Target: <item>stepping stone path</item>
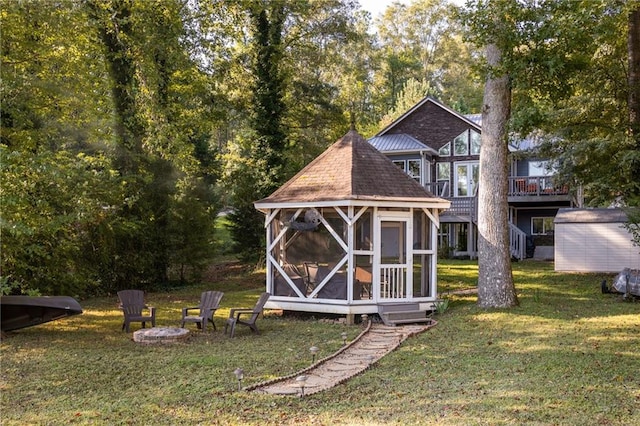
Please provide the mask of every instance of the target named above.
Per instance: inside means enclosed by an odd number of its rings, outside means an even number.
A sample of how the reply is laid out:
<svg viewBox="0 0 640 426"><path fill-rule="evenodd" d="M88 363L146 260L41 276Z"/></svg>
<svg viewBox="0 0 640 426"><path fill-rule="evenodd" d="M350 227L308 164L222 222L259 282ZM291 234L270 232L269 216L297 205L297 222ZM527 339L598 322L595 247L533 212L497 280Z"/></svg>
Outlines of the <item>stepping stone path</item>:
<svg viewBox="0 0 640 426"><path fill-rule="evenodd" d="M398 347L403 341L412 336L425 331L436 325L436 321L432 320L431 323L399 326L392 327L369 322L366 329L353 341L332 355L319 361L307 368L291 375L245 387L245 390L269 394L286 395L308 395L329 389L359 374L367 369L381 358ZM301 376L307 380L300 381Z"/></svg>

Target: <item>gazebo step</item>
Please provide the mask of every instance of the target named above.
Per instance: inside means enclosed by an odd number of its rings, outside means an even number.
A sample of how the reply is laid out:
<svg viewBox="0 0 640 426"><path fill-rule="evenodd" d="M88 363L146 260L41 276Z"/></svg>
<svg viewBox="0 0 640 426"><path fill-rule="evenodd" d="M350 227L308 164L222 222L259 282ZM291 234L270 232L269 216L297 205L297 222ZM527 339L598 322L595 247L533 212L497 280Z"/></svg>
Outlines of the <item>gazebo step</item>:
<svg viewBox="0 0 640 426"><path fill-rule="evenodd" d="M426 311L420 310L418 304L407 304L379 305L379 314L384 323L391 326L399 324L426 322L432 321L426 317Z"/></svg>
<svg viewBox="0 0 640 426"><path fill-rule="evenodd" d="M378 307L380 313L394 312L405 311L415 311L419 310L419 303L388 303L386 304L380 304Z"/></svg>
<svg viewBox="0 0 640 426"><path fill-rule="evenodd" d="M400 324L431 322L431 319L426 317L426 311L411 311L413 312L397 313L402 315L397 315L381 314L381 317L384 323L389 326L394 326Z"/></svg>
<svg viewBox="0 0 640 426"><path fill-rule="evenodd" d="M408 311L388 312L383 314L389 319L391 320L414 319L418 319L423 318L427 315L425 311L415 311Z"/></svg>
<svg viewBox="0 0 640 426"><path fill-rule="evenodd" d="M433 319L425 317L423 318L417 319L413 319L395 320L391 321L390 320L388 324L385 325L391 325L393 326L403 324L427 323L431 323Z"/></svg>

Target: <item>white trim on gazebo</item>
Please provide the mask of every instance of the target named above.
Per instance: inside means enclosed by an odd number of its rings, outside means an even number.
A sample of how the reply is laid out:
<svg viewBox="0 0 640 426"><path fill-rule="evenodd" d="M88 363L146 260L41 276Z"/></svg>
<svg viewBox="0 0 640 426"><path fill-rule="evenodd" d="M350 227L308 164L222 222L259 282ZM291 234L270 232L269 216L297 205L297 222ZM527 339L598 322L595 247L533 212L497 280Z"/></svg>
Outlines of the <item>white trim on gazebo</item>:
<svg viewBox="0 0 640 426"><path fill-rule="evenodd" d="M266 275L267 277L266 288L272 295L265 307L272 309L342 314L353 314L376 313L380 303L420 303L422 309L431 309L437 298L437 237L439 209L424 207L406 207L401 210L395 204L391 206L361 206L357 209L353 206L348 206L346 215L343 210L334 206L327 208L339 215L346 228L346 242L323 216L319 220L342 250L342 256L330 267L327 275L306 295L285 270L287 262L286 250L290 243L285 236L293 230L278 217L280 213L296 210L292 218L299 216L303 208L291 206L287 209L279 208L273 210L260 208L266 215L265 225L267 233ZM426 234L430 240L424 244L428 248L416 250L411 243L403 256L408 264L413 261L414 256L423 256L428 258L429 268L425 275L428 288L427 295L413 295L411 268L405 273L409 279L398 280L399 285L387 271L393 268L383 266L380 253L375 251L375 247L365 250L355 248L355 225L365 212L370 213L375 222L371 225L373 232L372 238L374 242L383 240L380 221L404 218L410 225L405 231L403 238L409 238L408 242L413 243L413 221L416 213L421 213L429 230ZM356 281L357 256L367 256L373 259L371 265L372 279L369 290L371 296L366 299L356 299L353 294L357 290ZM346 297L342 299L324 298L319 296L320 292L341 270L345 270ZM277 295L275 277L282 279L288 286L293 295ZM385 283L392 283L397 287L393 296L381 297ZM297 232L309 232L294 230L293 239ZM279 227L278 233L273 231ZM274 251L282 254L277 256Z"/></svg>
<svg viewBox="0 0 640 426"><path fill-rule="evenodd" d="M408 176L355 132L351 131L270 196L255 203L255 208L265 214L266 244L266 290L272 294L265 308L347 315L377 313L381 304L419 304L421 310L431 310L437 298L437 240L440 211L449 207L449 201L434 196Z"/></svg>

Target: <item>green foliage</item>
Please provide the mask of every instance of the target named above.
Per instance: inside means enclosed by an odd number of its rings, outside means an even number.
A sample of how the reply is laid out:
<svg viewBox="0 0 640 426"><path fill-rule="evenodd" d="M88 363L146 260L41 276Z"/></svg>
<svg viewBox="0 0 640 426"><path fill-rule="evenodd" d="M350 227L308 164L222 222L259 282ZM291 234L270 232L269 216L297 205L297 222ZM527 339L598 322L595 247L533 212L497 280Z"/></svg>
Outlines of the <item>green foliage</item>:
<svg viewBox="0 0 640 426"><path fill-rule="evenodd" d="M112 228L115 256L102 273L110 273L114 288L130 287L134 283L141 288L167 282L174 261L182 272L186 265L201 270L212 256L213 225L218 206L213 193L216 174L210 170L212 153L202 142L201 127L189 117L176 116L174 112L185 110L183 96L199 96L194 90L200 82L197 78L192 88L182 73L189 75L194 66L181 43L185 30L181 17L181 4L176 2L128 3L101 1L88 2L93 21L104 47L105 59L110 72L116 117L118 154L115 164L123 178L129 182L125 196L132 201L121 210L120 217L124 220Z"/></svg>
<svg viewBox="0 0 640 426"><path fill-rule="evenodd" d="M435 302L435 312L440 315L444 314L448 309L449 307L449 299L446 297L440 299Z"/></svg>
<svg viewBox="0 0 640 426"><path fill-rule="evenodd" d="M391 5L377 22L381 47L381 71L376 77L383 80L381 88L386 111L391 109L400 110L396 103L401 91L410 79L428 84L431 94L450 106L462 106L461 112L479 112L482 100L482 81L475 76L472 67L478 53L472 45L464 43L462 37L462 27L455 19L456 6L445 0L421 0L405 5L398 3Z"/></svg>
<svg viewBox="0 0 640 426"><path fill-rule="evenodd" d="M228 215L229 230L234 242L234 248L243 260L249 262L256 262L264 252L264 245L265 235L263 225L264 219L260 213L253 208L253 202L259 199L254 176L255 170L254 160L249 156L251 136L247 134L244 138L238 137L234 142L229 144L227 152L223 156L223 161L226 165L222 179L223 185L228 186L231 211Z"/></svg>
<svg viewBox="0 0 640 426"><path fill-rule="evenodd" d="M638 207L640 204L640 199L634 203L634 207L628 207L624 209L624 210L627 215L628 221L624 225L625 229L627 229L632 236L632 240L635 246L640 247L640 207Z"/></svg>
<svg viewBox="0 0 640 426"><path fill-rule="evenodd" d="M84 2L4 2L1 15L3 31L2 139L2 275L12 292L83 295L107 292L130 286L149 287L168 280L168 271L187 267L193 270L201 269L214 256L214 222L220 202L216 186L219 172L214 150L210 148L211 128L207 121L216 114L207 80L189 56L192 48L183 23L192 18L181 1L128 2L124 1L95 0Z"/></svg>
<svg viewBox="0 0 640 426"><path fill-rule="evenodd" d="M2 106L0 142L12 150L36 152L42 149L96 150L105 148L111 133L108 123L110 112L105 70L99 59L100 52L89 36L90 30L84 10L73 0L63 0L56 2L28 0L24 1L4 1L0 12L2 63L2 85L0 89L0 102Z"/></svg>
<svg viewBox="0 0 640 426"><path fill-rule="evenodd" d="M426 96L429 95L430 87L429 83L425 81L418 81L410 77L403 86L396 100L395 105L382 119L379 125L380 128L383 128L390 124L413 107Z"/></svg>
<svg viewBox="0 0 640 426"><path fill-rule="evenodd" d="M287 9L282 1L275 1L268 4L252 4L249 8L253 48L252 72L254 80L251 114L251 124L253 139L244 152L249 155L250 167L238 167L234 173L237 179L234 183L235 189L232 199L233 211L229 216L231 223L231 231L238 246L242 260L256 261L264 247L264 239L260 213L256 212L253 206L253 202L269 195L283 183L285 175L284 155L287 144L287 130L284 124L286 106L284 102L285 88L285 80L282 61L284 48L282 38L283 26L287 16Z"/></svg>
<svg viewBox="0 0 640 426"><path fill-rule="evenodd" d="M347 131L351 121L362 134L376 134L380 118L399 102L398 93L409 79L428 82L433 94L460 111L473 112L480 106L481 84L471 64L478 51L460 38L461 25L450 18L453 7L443 1L416 1L409 5L392 5L373 30L371 18L350 1L213 2L98 0L23 1L5 1L1 10L2 84L0 88L3 202L3 274L17 291L62 291L75 294L109 292L124 286L151 286L176 276L185 282L216 254L215 217L222 205L232 206L234 246L248 259L258 259L263 252L263 217L253 209L253 202L270 193ZM513 49L512 70L524 78L514 79L517 128L539 128L568 142L548 148L560 161L560 169L571 182L582 182L595 203L634 192L639 184L632 172L640 156L626 133L624 47L624 15L633 5L597 1L586 4L561 1L539 3L545 15L511 2L477 2L486 18L507 7L510 23L520 19L532 43L508 37L505 42L528 49ZM36 194L20 193L17 181L40 188ZM481 26L478 35L487 35L492 28ZM36 175L25 165L39 165Z"/></svg>
<svg viewBox="0 0 640 426"><path fill-rule="evenodd" d="M107 225L112 219L113 206L118 197L116 181L104 157L92 157L82 154L74 155L65 151L53 153L45 151L37 155L9 150L0 145L2 185L0 191L0 198L3 209L1 222L2 242L2 275L9 280L11 286L21 292L38 291L44 294L56 294L77 295L94 291L100 282L95 269L96 255L99 250L91 236L100 228Z"/></svg>
<svg viewBox="0 0 640 426"><path fill-rule="evenodd" d="M454 249L449 245L448 241L446 241L441 244L438 245L438 259L450 259L452 258Z"/></svg>
<svg viewBox="0 0 640 426"><path fill-rule="evenodd" d="M284 102L285 88L285 81L282 63L284 46L282 32L287 15L284 3L280 0L271 2L265 6L251 8L250 12L253 33L254 55L252 71L255 79L253 90L252 116L251 127L255 135L251 155L255 162L258 180L256 188L258 197L265 197L278 188L284 181L284 151L287 144L287 130L284 125L284 116L286 112L286 106Z"/></svg>
<svg viewBox="0 0 640 426"><path fill-rule="evenodd" d="M546 140L540 155L556 160L557 172L564 180L558 184L568 184L575 188L583 184L585 197L589 205L607 205L619 198L633 197L640 192L639 180L634 171L640 160L636 142L629 137L629 122L627 68L627 38L629 10L637 7L637 2L592 1L585 3L568 0L548 2L506 2L505 1L474 1L463 16L470 29L468 37L476 43L482 44L489 40L496 42L504 53L502 70L484 70L493 73L508 72L514 91L512 129L525 136L536 130L536 137Z"/></svg>

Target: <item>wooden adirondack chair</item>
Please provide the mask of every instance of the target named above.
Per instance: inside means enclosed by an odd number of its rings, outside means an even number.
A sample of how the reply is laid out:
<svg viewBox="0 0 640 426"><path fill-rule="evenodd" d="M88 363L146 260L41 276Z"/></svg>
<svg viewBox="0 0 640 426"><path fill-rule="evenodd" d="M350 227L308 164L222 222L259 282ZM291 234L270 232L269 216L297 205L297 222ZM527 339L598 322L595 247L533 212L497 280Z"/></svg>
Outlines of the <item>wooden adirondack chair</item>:
<svg viewBox="0 0 640 426"><path fill-rule="evenodd" d="M213 329L216 330L216 326L213 317L215 311L219 308L220 302L224 294L223 292L217 291L206 291L201 294L201 298L199 306L195 307L182 308L182 319L181 326L183 329L186 323L196 323L198 328L205 332L207 323L209 322L213 325ZM189 310L195 310L199 310L199 315L189 315Z"/></svg>
<svg viewBox="0 0 640 426"><path fill-rule="evenodd" d="M142 322L142 328L145 328L146 322L151 322L153 328L155 325L155 307L147 306L144 301L144 292L140 290L122 290L117 293L120 303L120 307L123 311L124 319L122 329L129 332L131 322ZM148 315L144 315L142 311L146 309L148 310Z"/></svg>
<svg viewBox="0 0 640 426"><path fill-rule="evenodd" d="M229 317L225 326L225 336L228 328L231 327L230 332L230 337L234 337L236 324L240 324L248 326L254 333L259 334L259 331L256 324L256 321L263 310L265 304L270 296L270 293L264 291L253 308L235 308L231 309ZM241 320L241 315L249 315L249 318L245 320Z"/></svg>

